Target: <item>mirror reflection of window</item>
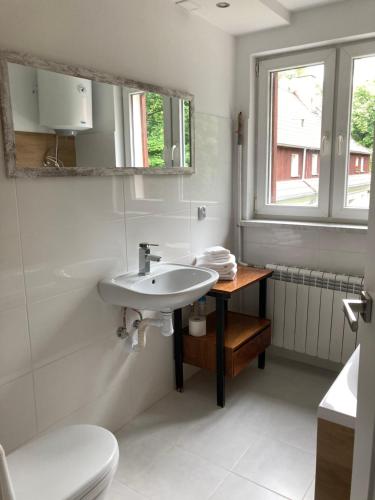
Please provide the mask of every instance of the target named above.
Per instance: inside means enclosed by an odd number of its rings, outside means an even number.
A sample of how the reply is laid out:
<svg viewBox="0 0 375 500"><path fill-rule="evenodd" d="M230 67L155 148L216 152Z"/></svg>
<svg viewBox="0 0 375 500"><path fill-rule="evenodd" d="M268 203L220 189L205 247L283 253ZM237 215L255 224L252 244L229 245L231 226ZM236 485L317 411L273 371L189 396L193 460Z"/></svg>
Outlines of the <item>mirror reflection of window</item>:
<svg viewBox="0 0 375 500"><path fill-rule="evenodd" d="M162 94L95 81L15 63L8 63L10 91L16 146L16 168L88 168L96 169L133 167L140 168L191 167L191 122L192 116L190 100Z"/></svg>
<svg viewBox="0 0 375 500"><path fill-rule="evenodd" d="M190 123L191 119L190 102L174 97L163 96L157 93L136 91L130 91L129 96L129 109L127 114L125 109L125 121L129 121L130 135L131 166L139 168L153 168L190 166L191 162L190 154L191 130Z"/></svg>
<svg viewBox="0 0 375 500"><path fill-rule="evenodd" d="M184 159L183 164L186 168L191 166L191 126L190 128L191 122L191 109L190 102L184 99L183 104L183 123L184 131L183 135L184 141Z"/></svg>
<svg viewBox="0 0 375 500"><path fill-rule="evenodd" d="M163 97L159 94L148 92L136 92L129 95L130 99L132 142L132 163L134 167L164 167L164 130L165 126L164 107Z"/></svg>

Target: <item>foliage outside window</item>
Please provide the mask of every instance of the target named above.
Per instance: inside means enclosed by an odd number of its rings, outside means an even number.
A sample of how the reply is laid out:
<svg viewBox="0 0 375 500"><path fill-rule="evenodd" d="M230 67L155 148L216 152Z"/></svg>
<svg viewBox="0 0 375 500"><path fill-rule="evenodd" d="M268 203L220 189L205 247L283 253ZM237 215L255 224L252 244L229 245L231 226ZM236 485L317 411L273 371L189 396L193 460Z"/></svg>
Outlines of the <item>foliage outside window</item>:
<svg viewBox="0 0 375 500"><path fill-rule="evenodd" d="M148 167L160 167L164 165L164 110L163 97L159 94L148 92L146 96L147 132Z"/></svg>

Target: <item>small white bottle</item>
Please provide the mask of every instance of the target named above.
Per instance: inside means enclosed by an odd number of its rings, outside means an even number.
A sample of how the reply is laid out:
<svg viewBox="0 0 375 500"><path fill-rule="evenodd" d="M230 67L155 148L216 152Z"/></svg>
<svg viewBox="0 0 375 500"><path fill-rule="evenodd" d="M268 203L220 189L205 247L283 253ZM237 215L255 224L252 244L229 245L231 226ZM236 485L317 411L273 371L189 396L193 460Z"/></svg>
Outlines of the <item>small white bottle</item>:
<svg viewBox="0 0 375 500"><path fill-rule="evenodd" d="M199 299L198 301L194 303L193 308L193 313L189 319L189 333L190 335L198 337L206 335L206 297L204 296Z"/></svg>

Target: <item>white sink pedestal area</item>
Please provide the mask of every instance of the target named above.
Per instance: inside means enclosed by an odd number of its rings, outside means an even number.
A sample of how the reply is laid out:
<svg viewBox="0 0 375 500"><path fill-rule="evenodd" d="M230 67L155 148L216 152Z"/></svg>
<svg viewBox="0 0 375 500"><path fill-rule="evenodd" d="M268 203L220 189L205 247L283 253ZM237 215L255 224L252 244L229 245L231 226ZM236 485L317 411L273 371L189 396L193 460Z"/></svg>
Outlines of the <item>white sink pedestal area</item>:
<svg viewBox="0 0 375 500"><path fill-rule="evenodd" d="M154 319L150 318L137 320L133 325L137 330L137 338L135 342L131 338L131 345L138 349L144 347L146 341L145 336L145 331L148 326L159 327L163 336L169 336L173 334L173 324L172 315L173 311L191 304L200 297L206 294L217 281L219 276L216 271L209 269L177 264L161 264L153 267L150 273L144 276L136 272L132 272L112 278L106 278L99 283L98 288L100 295L105 302L131 309L156 311L161 313L161 319ZM123 328L126 332L126 324Z"/></svg>

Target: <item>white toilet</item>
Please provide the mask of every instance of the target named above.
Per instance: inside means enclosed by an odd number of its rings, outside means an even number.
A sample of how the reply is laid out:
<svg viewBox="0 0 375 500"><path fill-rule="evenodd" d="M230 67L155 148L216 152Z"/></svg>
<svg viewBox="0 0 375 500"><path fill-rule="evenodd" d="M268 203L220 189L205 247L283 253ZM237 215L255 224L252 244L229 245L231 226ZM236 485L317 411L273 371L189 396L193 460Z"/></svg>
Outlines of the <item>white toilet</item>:
<svg viewBox="0 0 375 500"><path fill-rule="evenodd" d="M54 431L20 448L7 456L8 469L16 500L101 500L105 499L118 465L119 453L117 440L112 433L105 429L94 425L73 425Z"/></svg>

